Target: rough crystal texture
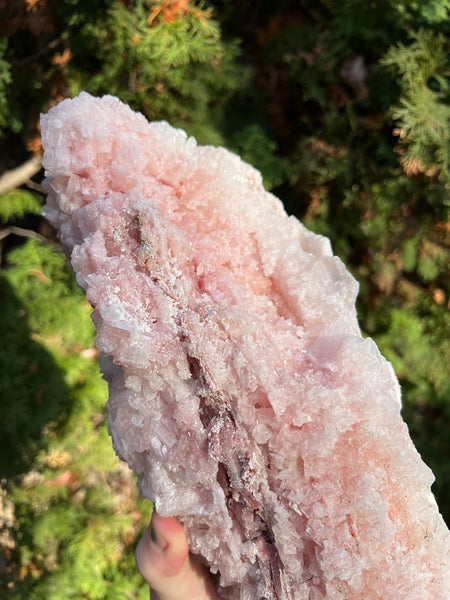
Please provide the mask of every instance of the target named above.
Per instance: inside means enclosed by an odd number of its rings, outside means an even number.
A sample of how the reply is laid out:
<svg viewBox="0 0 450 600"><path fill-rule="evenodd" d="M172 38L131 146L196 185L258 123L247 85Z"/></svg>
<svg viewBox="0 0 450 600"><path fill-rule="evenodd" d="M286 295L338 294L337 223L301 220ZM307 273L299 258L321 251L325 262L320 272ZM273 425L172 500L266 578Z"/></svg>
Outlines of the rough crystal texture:
<svg viewBox="0 0 450 600"><path fill-rule="evenodd" d="M75 99L64 101L41 119L48 200L44 214L55 224L78 279L93 307L98 347L106 358L103 368L110 385L109 426L116 451L138 475L141 493L152 500L160 514L179 517L185 525L192 551L205 557L224 599L238 600L449 600L449 535L429 488L434 478L415 450L400 415L400 390L392 368L371 340L361 338L355 311L356 282L332 253L328 240L311 232L284 212L280 201L263 189L259 172L224 149L198 146L193 138L163 122L150 123L113 97L94 98L84 93Z"/></svg>

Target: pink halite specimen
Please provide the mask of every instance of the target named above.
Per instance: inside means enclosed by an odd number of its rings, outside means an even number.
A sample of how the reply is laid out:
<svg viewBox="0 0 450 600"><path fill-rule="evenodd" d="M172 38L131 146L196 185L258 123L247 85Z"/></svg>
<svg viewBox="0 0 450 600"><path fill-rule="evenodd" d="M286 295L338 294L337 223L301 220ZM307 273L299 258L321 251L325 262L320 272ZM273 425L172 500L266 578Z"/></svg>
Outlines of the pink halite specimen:
<svg viewBox="0 0 450 600"><path fill-rule="evenodd" d="M93 305L98 347L107 358L104 369L110 384L109 427L117 453L137 472L141 493L152 500L160 514L176 516L184 522L192 551L201 554L217 577L217 588L225 599L366 600L448 600L450 596L450 538L429 488L434 478L413 447L400 413L400 390L391 366L380 354L373 341L361 337L355 312L356 282L332 253L328 240L305 229L295 218L286 215L279 200L262 188L260 173L224 149L197 146L195 140L164 122L150 123L113 97L94 98L83 92L78 98L62 102L41 119L48 198L45 215L55 225L81 285Z"/></svg>

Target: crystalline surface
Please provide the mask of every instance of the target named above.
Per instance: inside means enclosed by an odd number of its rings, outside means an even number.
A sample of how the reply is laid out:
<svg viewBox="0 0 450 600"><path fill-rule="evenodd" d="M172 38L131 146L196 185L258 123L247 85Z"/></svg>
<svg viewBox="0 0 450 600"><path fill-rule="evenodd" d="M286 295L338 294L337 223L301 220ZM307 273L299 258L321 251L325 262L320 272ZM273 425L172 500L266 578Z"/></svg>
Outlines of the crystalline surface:
<svg viewBox="0 0 450 600"><path fill-rule="evenodd" d="M203 555L217 577L217 586L225 599L238 600L446 600L450 599L449 536L429 488L434 478L415 450L400 415L400 391L394 372L371 340L360 337L354 305L358 285L331 251L328 240L306 230L296 219L286 215L279 200L263 190L260 173L224 149L197 146L195 141L166 123L150 123L113 97L95 98L83 93L77 99L64 101L41 119L48 193L46 216L58 227L60 238L94 311L98 347L106 357L103 368L110 385L109 425L116 452L137 472L142 493L153 501L160 513L182 519L193 551Z"/></svg>

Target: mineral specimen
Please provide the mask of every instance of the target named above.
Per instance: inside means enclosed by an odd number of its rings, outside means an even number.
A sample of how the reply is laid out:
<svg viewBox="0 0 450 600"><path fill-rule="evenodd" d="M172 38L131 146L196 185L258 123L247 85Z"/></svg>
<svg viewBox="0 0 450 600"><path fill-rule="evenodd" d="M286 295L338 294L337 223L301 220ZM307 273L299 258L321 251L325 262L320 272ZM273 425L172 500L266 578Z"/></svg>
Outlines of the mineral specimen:
<svg viewBox="0 0 450 600"><path fill-rule="evenodd" d="M41 118L48 199L44 214L58 228L60 239L93 308L98 347L105 357L103 368L110 385L109 426L116 452L137 473L142 494L153 501L161 515L178 517L184 523L192 551L201 554L215 574L219 592L228 600L448 600L450 596L450 537L429 488L434 478L413 447L400 413L400 390L392 368L371 340L361 338L355 311L356 282L332 253L327 239L312 233L285 213L279 200L263 189L259 172L225 149L197 146L195 140L164 122L150 123L113 97L94 98L83 92L78 98L64 101Z"/></svg>

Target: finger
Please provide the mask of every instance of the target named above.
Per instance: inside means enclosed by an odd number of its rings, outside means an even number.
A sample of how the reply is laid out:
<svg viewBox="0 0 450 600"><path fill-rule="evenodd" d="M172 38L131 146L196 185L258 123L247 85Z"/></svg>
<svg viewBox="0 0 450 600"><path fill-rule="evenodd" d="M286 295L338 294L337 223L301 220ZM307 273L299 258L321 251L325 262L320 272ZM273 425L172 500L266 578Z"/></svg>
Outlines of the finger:
<svg viewBox="0 0 450 600"><path fill-rule="evenodd" d="M157 594L159 600L219 600L214 590L209 572L194 558L189 555L187 540L182 526L174 517L164 518L154 512L149 528L145 532L136 549L136 562L138 570L150 586Z"/></svg>

